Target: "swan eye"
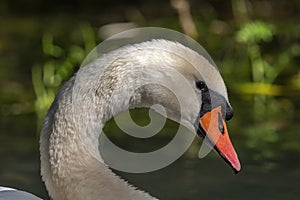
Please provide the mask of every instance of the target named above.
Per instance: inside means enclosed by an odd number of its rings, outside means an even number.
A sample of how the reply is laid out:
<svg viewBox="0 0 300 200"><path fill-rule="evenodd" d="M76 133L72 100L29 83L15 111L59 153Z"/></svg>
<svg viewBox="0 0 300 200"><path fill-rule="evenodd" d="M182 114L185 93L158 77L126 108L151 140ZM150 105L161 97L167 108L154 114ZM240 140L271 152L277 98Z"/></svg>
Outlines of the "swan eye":
<svg viewBox="0 0 300 200"><path fill-rule="evenodd" d="M198 80L196 82L196 87L203 92L203 91L207 91L208 89L204 81Z"/></svg>

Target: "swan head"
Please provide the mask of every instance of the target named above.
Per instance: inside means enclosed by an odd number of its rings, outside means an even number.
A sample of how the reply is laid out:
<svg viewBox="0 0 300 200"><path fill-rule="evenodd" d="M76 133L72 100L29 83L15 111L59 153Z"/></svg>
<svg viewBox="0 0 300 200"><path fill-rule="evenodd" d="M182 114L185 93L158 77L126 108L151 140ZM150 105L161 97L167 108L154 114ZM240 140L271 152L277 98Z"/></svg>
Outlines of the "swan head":
<svg viewBox="0 0 300 200"><path fill-rule="evenodd" d="M241 166L237 154L230 140L226 123L233 115L233 110L229 102L225 84L216 66L206 57L186 47L179 43L162 40L148 42L139 44L135 48L144 50L149 49L150 51L144 53L142 59L138 61L143 65L152 66L143 69L143 79L155 80L149 84L145 84L138 89L133 99L139 103L133 103L135 108L140 103L142 107L157 104L162 105L165 109L167 117L176 121L183 125L204 139L207 145L213 148L231 167L235 173L239 173ZM156 112L163 113L158 108Z"/></svg>
<svg viewBox="0 0 300 200"><path fill-rule="evenodd" d="M230 140L227 127L225 122L231 119L233 115L233 111L231 107L224 97L212 90L209 90L206 84L202 81L196 81L197 88L202 91L202 95L201 108L199 114L199 119L197 129L197 134L202 137L205 138L208 145L212 146L217 153L224 159L224 161L230 165L235 173L239 172L241 168L239 160L234 148Z"/></svg>
<svg viewBox="0 0 300 200"><path fill-rule="evenodd" d="M78 88L74 91L78 90L77 104L76 108L80 109L83 105L88 106L93 104L85 104L88 95L81 95L83 90L88 90L83 93L91 93L90 98L96 94L96 98L89 101L98 104L89 109L89 117L93 116L91 111L95 112L96 119L102 112L106 121L120 112L135 107L151 107L159 113L179 123L184 126L192 132L204 138L204 141L218 153L232 168L236 172L240 171L241 166L239 160L229 137L226 123L233 115L233 111L228 99L227 90L224 82L217 68L208 55L199 53L177 42L160 39L122 47L103 56L88 66L82 68L77 74L76 79ZM86 112L77 112L79 123L84 124L79 120L87 116L79 117ZM94 127L98 130L98 125L84 126L82 127ZM100 108L105 105L105 109L98 110L94 108ZM84 140L92 137L83 137ZM162 106L152 107L157 104ZM90 145L95 139L91 139ZM98 133L96 130L91 133ZM88 132L88 130L80 132ZM94 138L98 138L97 134Z"/></svg>

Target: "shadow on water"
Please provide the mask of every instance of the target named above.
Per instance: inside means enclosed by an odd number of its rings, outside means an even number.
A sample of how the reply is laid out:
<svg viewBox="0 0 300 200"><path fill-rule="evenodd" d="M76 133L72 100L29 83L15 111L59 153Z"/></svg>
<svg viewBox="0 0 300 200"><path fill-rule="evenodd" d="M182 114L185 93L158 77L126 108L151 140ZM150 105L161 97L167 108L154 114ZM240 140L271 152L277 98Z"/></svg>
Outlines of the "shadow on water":
<svg viewBox="0 0 300 200"><path fill-rule="evenodd" d="M300 170L299 148L300 137L298 131L300 127L297 123L296 116L300 115L294 110L293 118L287 114L273 118L275 122L267 120L257 122L251 116L251 106L246 107L240 99L235 99L232 104L235 109L235 117L228 124L231 137L242 163L242 170L238 175L234 175L230 168L226 165L220 157L213 152L201 160L197 156L201 140L197 137L189 150L179 159L171 165L158 171L141 174L134 174L115 171L120 175L135 185L162 199L252 199L256 198L265 199L295 199L300 193L297 186L300 180ZM22 116L1 118L1 128L6 131L1 134L0 184L29 191L47 199L48 195L39 176L39 158L38 145L35 133L35 117L31 114ZM143 148L147 150L165 145L170 139L166 132L176 132L177 126L172 122L168 122L161 136L145 142L140 146L138 142L123 135L112 134L111 140L124 148L133 149ZM112 119L105 129L106 133L118 132ZM277 139L262 139L264 134L275 134ZM271 133L269 129L273 130L271 126L276 126L276 130ZM24 136L24 132L32 132ZM145 121L149 119L139 117ZM138 110L136 115L141 115Z"/></svg>

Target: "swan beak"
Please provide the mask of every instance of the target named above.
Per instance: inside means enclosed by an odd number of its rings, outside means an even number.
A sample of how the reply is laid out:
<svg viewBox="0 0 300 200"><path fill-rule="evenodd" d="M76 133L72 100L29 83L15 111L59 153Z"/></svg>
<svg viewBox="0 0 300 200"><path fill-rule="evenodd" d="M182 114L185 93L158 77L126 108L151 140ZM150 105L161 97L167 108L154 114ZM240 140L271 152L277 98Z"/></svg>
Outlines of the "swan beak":
<svg viewBox="0 0 300 200"><path fill-rule="evenodd" d="M225 121L222 116L221 107L222 106L219 106L206 113L202 116L201 117L199 121L200 123L197 133L203 137L207 137L208 141L209 141L210 145L212 145L214 149L225 161L227 163L230 165L236 174L241 170L241 166L236 152L230 140Z"/></svg>

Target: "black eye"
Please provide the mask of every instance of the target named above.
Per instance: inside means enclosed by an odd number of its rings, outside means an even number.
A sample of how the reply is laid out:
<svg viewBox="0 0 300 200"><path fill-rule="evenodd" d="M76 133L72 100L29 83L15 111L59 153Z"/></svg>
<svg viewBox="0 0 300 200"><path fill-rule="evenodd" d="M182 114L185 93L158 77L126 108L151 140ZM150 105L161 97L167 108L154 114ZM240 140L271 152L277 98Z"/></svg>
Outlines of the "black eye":
<svg viewBox="0 0 300 200"><path fill-rule="evenodd" d="M207 91L207 87L204 81L198 80L196 82L196 87L203 92L203 91Z"/></svg>

